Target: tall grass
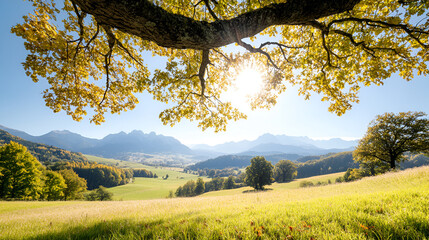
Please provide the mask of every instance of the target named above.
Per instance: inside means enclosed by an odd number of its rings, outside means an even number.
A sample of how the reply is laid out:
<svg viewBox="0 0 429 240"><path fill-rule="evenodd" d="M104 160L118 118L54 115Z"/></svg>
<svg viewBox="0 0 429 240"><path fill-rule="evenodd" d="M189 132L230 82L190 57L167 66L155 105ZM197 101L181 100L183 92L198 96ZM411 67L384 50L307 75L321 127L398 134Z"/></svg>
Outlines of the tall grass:
<svg viewBox="0 0 429 240"><path fill-rule="evenodd" d="M5 239L429 239L429 166L420 168L368 178L355 182L308 188L286 189L275 189L271 191L230 195L226 196L167 199L138 201L106 202L73 202L65 204L61 202L48 203L44 202L0 202L0 238Z"/></svg>

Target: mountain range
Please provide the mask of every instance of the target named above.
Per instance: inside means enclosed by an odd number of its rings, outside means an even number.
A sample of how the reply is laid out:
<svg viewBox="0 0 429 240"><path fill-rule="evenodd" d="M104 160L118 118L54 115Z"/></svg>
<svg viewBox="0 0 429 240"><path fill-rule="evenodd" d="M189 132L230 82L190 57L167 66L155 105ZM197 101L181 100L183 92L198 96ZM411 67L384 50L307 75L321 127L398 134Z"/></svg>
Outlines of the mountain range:
<svg viewBox="0 0 429 240"><path fill-rule="evenodd" d="M10 143L12 141L20 144L26 147L30 153L46 166L53 164L60 161L79 162L87 161L87 159L80 153L73 152L62 149L56 147L25 140L21 138L11 134L6 131L0 129L0 146Z"/></svg>
<svg viewBox="0 0 429 240"><path fill-rule="evenodd" d="M334 152L339 152L353 150L357 144L358 140L349 141L338 138L334 138L327 140L314 140L308 137L291 136L283 135L273 135L268 133L263 135L252 141L246 140L235 142L229 142L212 146L204 144L193 145L191 150L198 151L206 151L219 152L229 154L254 155L248 153L264 154L268 153L272 154L277 153L283 153L305 155L319 155Z"/></svg>
<svg viewBox="0 0 429 240"><path fill-rule="evenodd" d="M182 144L176 138L156 134L153 132L146 134L141 131L135 130L129 133L122 132L108 135L102 139L98 139L88 138L78 134L65 130L60 131L56 130L40 136L33 136L21 131L5 127L0 125L0 128L12 134L26 140L34 142L41 143L58 147L72 151L95 155L105 157L115 157L120 154L125 153L136 153L159 154L186 154L190 155L193 153L190 148Z"/></svg>
<svg viewBox="0 0 429 240"><path fill-rule="evenodd" d="M338 138L327 140L314 140L307 137L299 137L280 135L265 134L252 141L247 140L236 142L229 142L213 146L201 144L192 146L192 149L183 144L178 140L172 137L160 135L153 132L147 133L137 130L128 133L122 132L108 135L101 139L88 138L76 133L65 130L60 131L56 130L40 136L34 136L22 131L13 129L0 125L0 128L14 135L29 141L50 145L68 150L102 157L145 162L152 163L154 159L165 159L169 166L176 160L182 165L201 161L219 156L232 154L244 156L269 155L280 154L296 154L301 156L316 155L352 150L358 141L346 141ZM157 164L163 162L156 160Z"/></svg>

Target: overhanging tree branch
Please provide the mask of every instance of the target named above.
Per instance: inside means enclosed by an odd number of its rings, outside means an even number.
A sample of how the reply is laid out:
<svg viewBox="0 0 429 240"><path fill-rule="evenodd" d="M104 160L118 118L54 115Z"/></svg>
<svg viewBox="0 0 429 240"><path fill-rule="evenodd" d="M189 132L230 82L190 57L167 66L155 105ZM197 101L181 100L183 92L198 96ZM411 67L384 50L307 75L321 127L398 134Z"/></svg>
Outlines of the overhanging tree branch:
<svg viewBox="0 0 429 240"><path fill-rule="evenodd" d="M218 48L236 42L235 32L239 32L241 38L252 37L270 26L281 25L293 25L302 24L326 16L351 10L361 0L327 0L323 1L305 0L290 0L285 3L271 4L256 10L245 13L231 19L212 22L200 21L180 15L171 13L155 5L150 0L72 0L81 10L94 16L98 23L112 27L129 34L154 42L160 46L179 49L196 49L200 50Z"/></svg>

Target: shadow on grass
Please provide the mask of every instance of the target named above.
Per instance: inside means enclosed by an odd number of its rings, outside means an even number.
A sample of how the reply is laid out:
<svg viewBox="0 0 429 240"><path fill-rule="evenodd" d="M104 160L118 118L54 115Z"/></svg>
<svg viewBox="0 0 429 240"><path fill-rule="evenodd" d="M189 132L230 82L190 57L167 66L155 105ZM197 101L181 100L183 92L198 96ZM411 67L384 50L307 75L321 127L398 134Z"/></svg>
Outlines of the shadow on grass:
<svg viewBox="0 0 429 240"><path fill-rule="evenodd" d="M201 230L198 226L202 224L206 221L205 218L201 218L196 212L186 212L182 214L178 214L173 217L167 217L160 220L135 220L129 219L109 220L101 220L85 225L85 223L81 223L77 225L66 227L60 230L41 233L39 235L26 238L30 240L49 239L123 239L158 239L162 238L173 239L197 239L201 238Z"/></svg>
<svg viewBox="0 0 429 240"><path fill-rule="evenodd" d="M139 222L128 220L116 220L112 221L102 221L87 226L81 225L73 227L65 228L60 231L43 233L37 236L26 238L31 240L42 239L155 239L157 233L166 228L165 221Z"/></svg>
<svg viewBox="0 0 429 240"><path fill-rule="evenodd" d="M252 189L254 190L246 190L241 193L249 193L264 192L271 191L274 189L269 188L265 188L261 190Z"/></svg>

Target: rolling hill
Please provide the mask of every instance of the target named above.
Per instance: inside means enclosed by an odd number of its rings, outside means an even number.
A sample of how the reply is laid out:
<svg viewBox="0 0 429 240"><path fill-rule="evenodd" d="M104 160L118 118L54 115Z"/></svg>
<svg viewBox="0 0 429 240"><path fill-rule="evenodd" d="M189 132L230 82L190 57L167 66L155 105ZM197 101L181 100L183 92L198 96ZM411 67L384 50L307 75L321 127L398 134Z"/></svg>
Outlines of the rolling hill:
<svg viewBox="0 0 429 240"><path fill-rule="evenodd" d="M8 144L11 140L25 146L33 156L35 156L39 161L45 165L49 165L49 164L61 161L65 161L72 162L72 161L79 162L87 161L87 159L80 153L73 152L55 147L43 144L31 142L18 137L11 134L6 131L0 129L0 145Z"/></svg>

